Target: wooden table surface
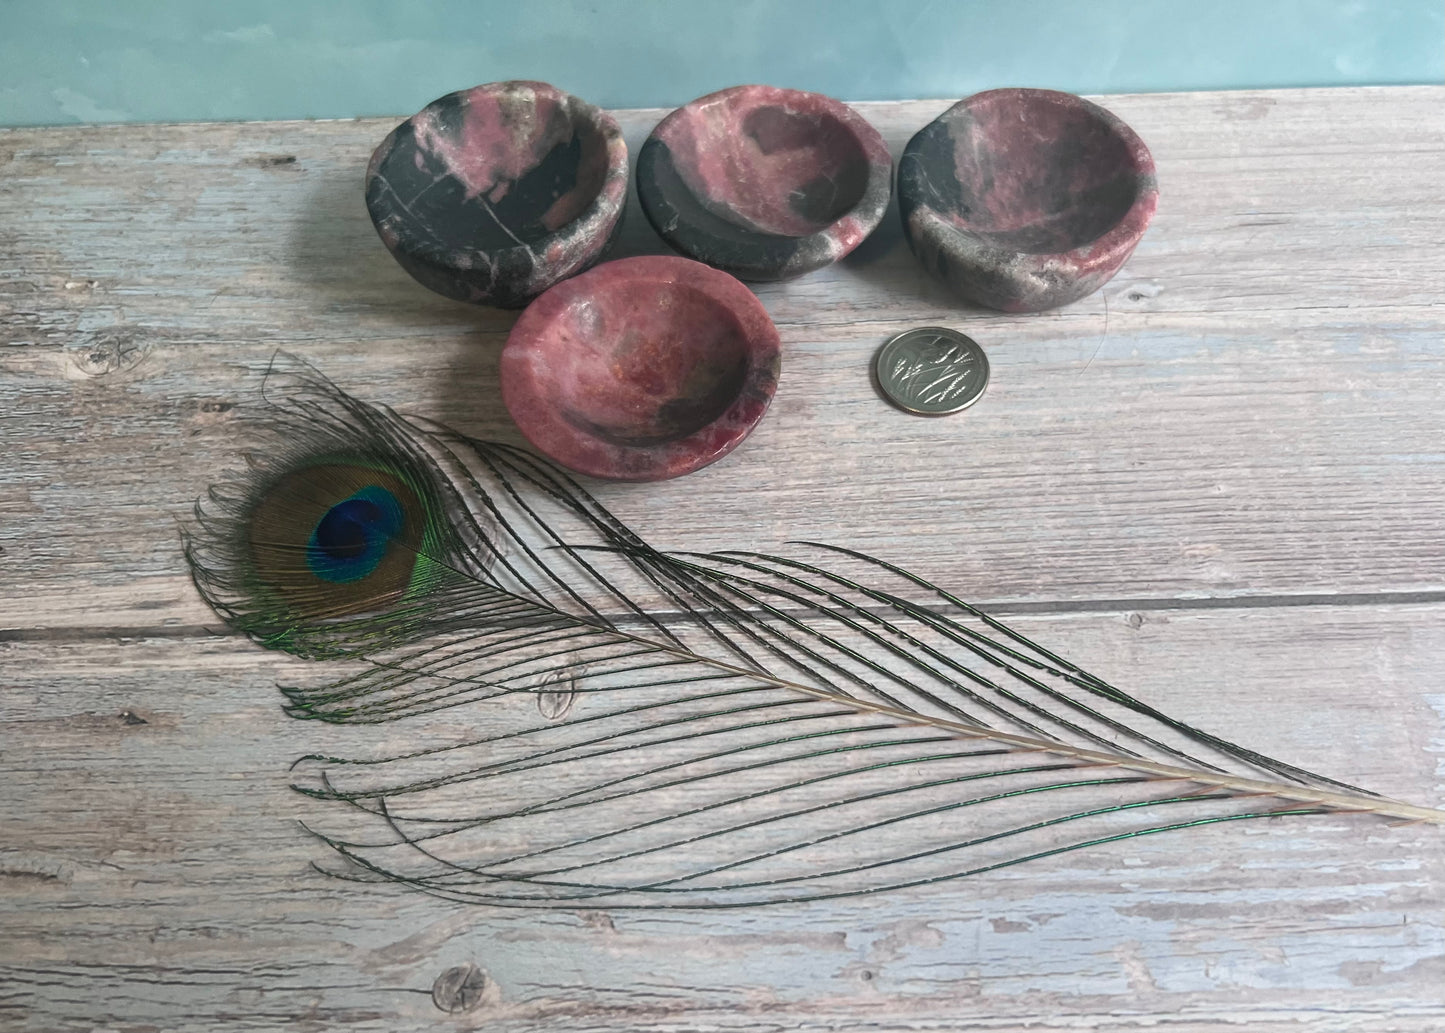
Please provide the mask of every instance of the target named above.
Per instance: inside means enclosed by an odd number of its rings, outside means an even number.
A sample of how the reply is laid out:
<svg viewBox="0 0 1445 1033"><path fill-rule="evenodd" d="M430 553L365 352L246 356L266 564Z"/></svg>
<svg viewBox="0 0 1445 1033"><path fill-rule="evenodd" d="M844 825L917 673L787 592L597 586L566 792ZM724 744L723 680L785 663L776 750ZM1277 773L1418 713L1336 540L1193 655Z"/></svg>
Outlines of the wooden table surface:
<svg viewBox="0 0 1445 1033"><path fill-rule="evenodd" d="M308 868L326 852L294 825L319 805L288 791L288 763L334 734L282 716L274 684L298 664L226 632L188 583L177 525L210 481L239 467L246 432L233 417L278 347L306 357L353 394L445 421L477 436L519 441L497 397L496 359L513 316L448 302L411 282L374 238L359 187L368 152L394 120L0 130L0 1007L0 1030L425 1030L1011 1029L1381 1031L1445 1029L1445 833L1342 815L1158 836L882 898L709 913L502 912L325 879ZM761 547L807 537L858 547L918 569L1167 711L1284 758L1422 805L1445 803L1445 87L1104 97L1154 150L1162 192L1158 217L1126 268L1098 294L1053 313L1011 317L964 307L926 276L903 245L895 214L848 261L788 284L757 287L784 340L783 377L771 412L743 448L712 468L666 484L599 487L603 501L657 544L681 548ZM985 399L960 417L924 421L890 409L869 385L869 358L889 335L923 323L959 327L987 348L994 376ZM468 962L489 974L480 1006L448 1016L429 997L438 973ZM896 149L948 103L858 104ZM663 251L633 203L621 253ZM633 153L661 111L619 112Z"/></svg>

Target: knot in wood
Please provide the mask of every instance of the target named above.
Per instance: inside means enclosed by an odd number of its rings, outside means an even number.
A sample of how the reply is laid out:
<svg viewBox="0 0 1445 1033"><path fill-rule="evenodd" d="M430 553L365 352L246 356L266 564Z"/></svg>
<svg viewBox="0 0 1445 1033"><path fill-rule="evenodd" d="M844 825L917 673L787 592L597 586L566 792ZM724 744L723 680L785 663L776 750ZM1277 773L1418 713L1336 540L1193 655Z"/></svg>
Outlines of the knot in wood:
<svg viewBox="0 0 1445 1033"><path fill-rule="evenodd" d="M442 972L434 982L431 993L432 999L437 1008L451 1014L472 1011L481 1001L489 979L485 973L473 963L451 967Z"/></svg>

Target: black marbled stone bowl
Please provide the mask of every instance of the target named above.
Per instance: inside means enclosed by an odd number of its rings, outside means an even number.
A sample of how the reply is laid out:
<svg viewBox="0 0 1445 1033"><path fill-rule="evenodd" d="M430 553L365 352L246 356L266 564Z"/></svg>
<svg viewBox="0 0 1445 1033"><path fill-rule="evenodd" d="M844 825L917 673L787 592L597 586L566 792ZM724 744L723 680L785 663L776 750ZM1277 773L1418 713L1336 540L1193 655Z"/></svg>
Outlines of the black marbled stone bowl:
<svg viewBox="0 0 1445 1033"><path fill-rule="evenodd" d="M1093 292L1115 274L1137 245L1154 213L1158 196L1153 158L1145 145L1126 124L1104 108L1071 94L1036 89L1000 89L977 94L956 104L910 139L899 164L898 194L905 235L923 265L969 300L1009 312L1039 311L1072 302Z"/></svg>
<svg viewBox="0 0 1445 1033"><path fill-rule="evenodd" d="M399 263L421 284L452 299L519 309L552 285L591 266L602 257L620 225L628 177L627 150L618 124L605 112L548 84L526 80L487 84L441 97L399 126L375 149L365 179L366 203L380 237Z"/></svg>
<svg viewBox="0 0 1445 1033"><path fill-rule="evenodd" d="M672 112L658 124L639 152L637 175L639 199L646 217L664 240L680 253L748 281L789 280L835 261L855 249L880 222L891 196L891 156L878 131L848 106L820 94L748 84L706 95Z"/></svg>

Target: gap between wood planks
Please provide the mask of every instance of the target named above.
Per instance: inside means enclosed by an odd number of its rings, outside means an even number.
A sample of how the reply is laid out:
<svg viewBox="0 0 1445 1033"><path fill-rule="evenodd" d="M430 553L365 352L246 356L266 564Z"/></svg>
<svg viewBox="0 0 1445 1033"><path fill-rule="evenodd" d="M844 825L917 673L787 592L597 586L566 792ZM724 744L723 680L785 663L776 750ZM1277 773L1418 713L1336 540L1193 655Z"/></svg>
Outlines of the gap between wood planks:
<svg viewBox="0 0 1445 1033"><path fill-rule="evenodd" d="M1185 598L1118 598L1051 601L1005 601L971 604L990 617L1063 615L1072 614L1206 610L1256 610L1314 606L1362 607L1445 603L1445 590L1329 594L1323 593ZM0 628L0 642L81 642L98 640L156 638L177 639L239 635L219 622L214 625L144 625L8 629ZM682 613L655 612L650 615L664 625L683 620ZM883 605L862 608L877 617L893 612L891 607ZM927 606L928 611L942 615L957 611L955 606ZM804 610L784 610L785 615L804 616Z"/></svg>

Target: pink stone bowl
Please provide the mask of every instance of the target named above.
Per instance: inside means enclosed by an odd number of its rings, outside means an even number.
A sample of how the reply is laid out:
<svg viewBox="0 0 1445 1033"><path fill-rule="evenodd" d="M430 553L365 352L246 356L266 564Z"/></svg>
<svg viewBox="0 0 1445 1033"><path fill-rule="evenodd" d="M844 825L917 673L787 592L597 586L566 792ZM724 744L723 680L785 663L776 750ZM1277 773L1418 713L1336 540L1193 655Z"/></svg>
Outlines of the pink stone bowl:
<svg viewBox="0 0 1445 1033"><path fill-rule="evenodd" d="M571 470L608 480L649 481L678 477L716 461L734 449L761 419L774 394L780 365L780 338L765 309L751 291L731 276L697 262L670 256L643 256L607 262L549 289L524 311L511 332L501 356L502 399L523 434L540 451Z"/></svg>
<svg viewBox="0 0 1445 1033"><path fill-rule="evenodd" d="M1104 108L1071 94L1036 89L999 89L976 94L956 104L911 139L899 161L898 193L905 234L923 265L969 300L1008 312L1037 311L1066 304L1092 293L1110 279L1133 252L1155 212L1158 196L1154 162L1146 146L1126 124Z"/></svg>
<svg viewBox="0 0 1445 1033"><path fill-rule="evenodd" d="M740 85L709 94L673 111L657 125L639 152L636 176L641 209L658 233L675 250L746 280L785 280L816 270L850 253L878 226L890 201L892 183L892 156L878 131L848 105L821 94L762 85Z"/></svg>
<svg viewBox="0 0 1445 1033"><path fill-rule="evenodd" d="M441 97L397 127L375 150L365 176L366 203L379 236L401 266L424 286L456 300L519 309L552 284L589 267L601 258L618 230L625 202L628 173L627 150L619 126L611 116L580 99L541 82L509 81L486 84Z"/></svg>

